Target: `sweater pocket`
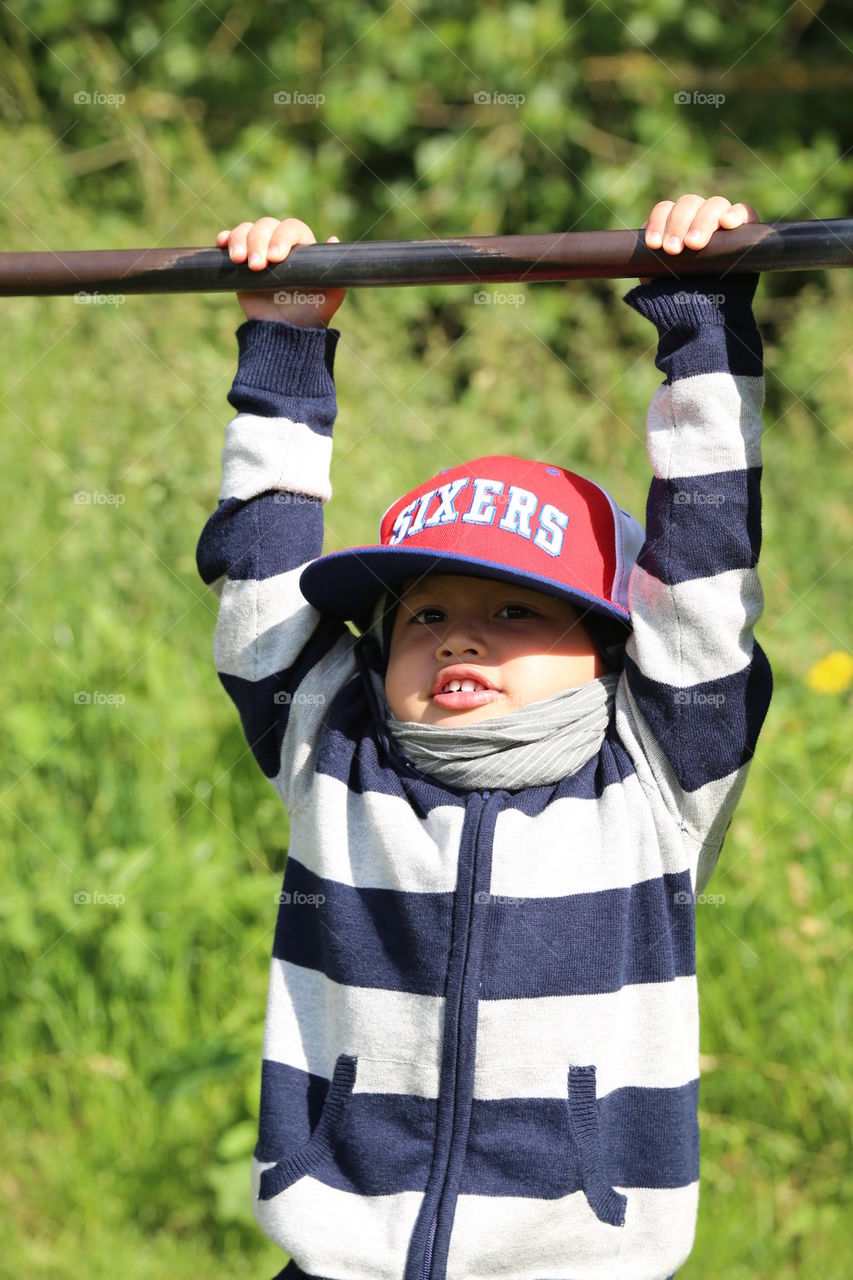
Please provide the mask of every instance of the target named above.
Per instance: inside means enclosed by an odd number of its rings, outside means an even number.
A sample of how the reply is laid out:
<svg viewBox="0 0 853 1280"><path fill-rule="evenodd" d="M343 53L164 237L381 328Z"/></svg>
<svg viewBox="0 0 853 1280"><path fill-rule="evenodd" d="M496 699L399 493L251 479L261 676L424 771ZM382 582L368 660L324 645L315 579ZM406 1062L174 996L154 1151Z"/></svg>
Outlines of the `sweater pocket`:
<svg viewBox="0 0 853 1280"><path fill-rule="evenodd" d="M571 1065L568 1071L568 1106L571 1134L577 1149L584 1193L591 1208L599 1220L613 1226L623 1226L628 1198L613 1189L607 1173L599 1126L596 1096L596 1069L594 1065Z"/></svg>
<svg viewBox="0 0 853 1280"><path fill-rule="evenodd" d="M298 1150L261 1173L259 1193L259 1200L268 1200L279 1194L305 1175L315 1172L325 1163L333 1157L335 1136L339 1129L342 1118L352 1092L356 1076L357 1056L342 1053L337 1057L333 1074L318 1123L307 1142Z"/></svg>

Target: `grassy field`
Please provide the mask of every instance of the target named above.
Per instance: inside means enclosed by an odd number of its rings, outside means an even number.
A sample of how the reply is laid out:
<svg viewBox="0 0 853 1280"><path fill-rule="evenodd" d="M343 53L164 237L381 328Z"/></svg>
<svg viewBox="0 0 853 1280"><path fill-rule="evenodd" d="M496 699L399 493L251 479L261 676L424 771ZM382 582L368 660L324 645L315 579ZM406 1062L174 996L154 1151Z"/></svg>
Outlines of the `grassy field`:
<svg viewBox="0 0 853 1280"><path fill-rule="evenodd" d="M216 602L196 575L195 543L216 498L240 312L231 296L139 298L92 307L65 298L3 302L4 519L2 523L3 757L0 817L6 872L2 894L3 1008L0 1275L107 1278L271 1277L283 1260L252 1224L247 1162L254 1143L268 959L288 835L287 816L252 759L211 661ZM762 560L765 612L757 634L772 663L776 689L747 787L709 889L725 901L697 907L702 1054L702 1184L697 1244L679 1280L846 1280L850 1273L851 861L850 642L853 277L842 272L811 275L803 294L756 299L768 365ZM619 301L628 284L514 287L522 303L478 306L466 290L449 322L446 289L352 292L337 316L339 409L325 549L374 540L379 514L406 487L462 458L492 451L540 454L587 472L642 518L648 481L643 422L657 382L652 329ZM29 228L5 215L6 248L36 248L30 230L62 208L62 242L69 246L138 244L139 222L110 207L98 218L68 203L61 169L38 162L48 142L34 129L3 133L4 152L20 177L15 206L33 211ZM218 226L188 200L169 210L170 243L211 243ZM218 203L235 213L242 192L225 184Z"/></svg>

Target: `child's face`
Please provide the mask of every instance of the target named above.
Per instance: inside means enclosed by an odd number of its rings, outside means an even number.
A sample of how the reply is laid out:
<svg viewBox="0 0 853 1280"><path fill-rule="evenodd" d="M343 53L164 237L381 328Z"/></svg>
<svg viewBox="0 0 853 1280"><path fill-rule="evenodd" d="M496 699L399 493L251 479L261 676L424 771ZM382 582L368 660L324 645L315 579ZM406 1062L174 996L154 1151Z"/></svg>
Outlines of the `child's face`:
<svg viewBox="0 0 853 1280"><path fill-rule="evenodd" d="M606 672L604 664L572 604L540 592L501 581L465 575L430 574L418 580L408 579L400 587L401 600L392 630L385 682L387 702L398 719L441 725L471 724L508 713L565 689L576 687ZM492 689L479 692L435 693L452 675L444 672L459 665L471 668L471 678L481 677Z"/></svg>

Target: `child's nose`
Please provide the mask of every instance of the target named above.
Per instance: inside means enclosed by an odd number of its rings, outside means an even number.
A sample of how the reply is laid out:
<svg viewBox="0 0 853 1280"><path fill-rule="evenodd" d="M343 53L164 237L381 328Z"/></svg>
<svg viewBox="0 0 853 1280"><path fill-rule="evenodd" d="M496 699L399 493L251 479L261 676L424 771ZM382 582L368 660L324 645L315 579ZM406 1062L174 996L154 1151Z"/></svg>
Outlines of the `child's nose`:
<svg viewBox="0 0 853 1280"><path fill-rule="evenodd" d="M466 654L470 653L481 654L485 652L487 648L485 629L473 622L456 621L448 626L437 646L437 652L439 656L449 654Z"/></svg>

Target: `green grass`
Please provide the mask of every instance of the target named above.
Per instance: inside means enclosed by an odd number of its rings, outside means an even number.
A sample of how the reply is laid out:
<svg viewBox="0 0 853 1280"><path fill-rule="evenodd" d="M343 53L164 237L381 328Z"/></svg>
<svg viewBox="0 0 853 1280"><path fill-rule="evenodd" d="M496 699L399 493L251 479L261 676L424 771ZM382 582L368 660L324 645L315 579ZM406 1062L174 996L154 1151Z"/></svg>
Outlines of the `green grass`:
<svg viewBox="0 0 853 1280"><path fill-rule="evenodd" d="M4 744L0 821L7 871L1 900L4 988L2 1187L0 1274L105 1277L273 1276L283 1259L252 1224L247 1159L254 1142L268 959L288 834L287 816L255 764L211 662L216 603L195 573L194 546L219 490L219 459L241 316L231 296L139 298L96 310L62 298L3 302L4 504L2 609ZM819 657L849 648L851 375L852 277L827 272L796 305L760 292L756 307L768 350L762 573L767 608L757 633L772 662L776 689L749 781L709 889L726 902L697 910L701 1040L702 1185L697 1244L679 1280L845 1279L849 1272L851 843L850 692L813 694L805 677ZM602 480L641 518L648 481L643 421L655 385L652 329L617 300L629 285L530 286L521 307L479 306L447 289L352 292L339 316L339 413L325 549L374 540L379 514L406 487L463 457L492 452L543 453ZM94 227L86 211L66 202L61 177L37 165L16 193L37 212L61 202L65 244L135 243L139 227L113 210ZM216 229L196 207L170 236L171 243L211 241ZM44 139L21 131L3 136L18 171L43 149ZM124 896L121 903L74 904L79 891ZM7 247L32 247L25 229L8 220ZM122 496L123 502L74 503L80 490ZM121 696L124 702L74 702L78 690Z"/></svg>

